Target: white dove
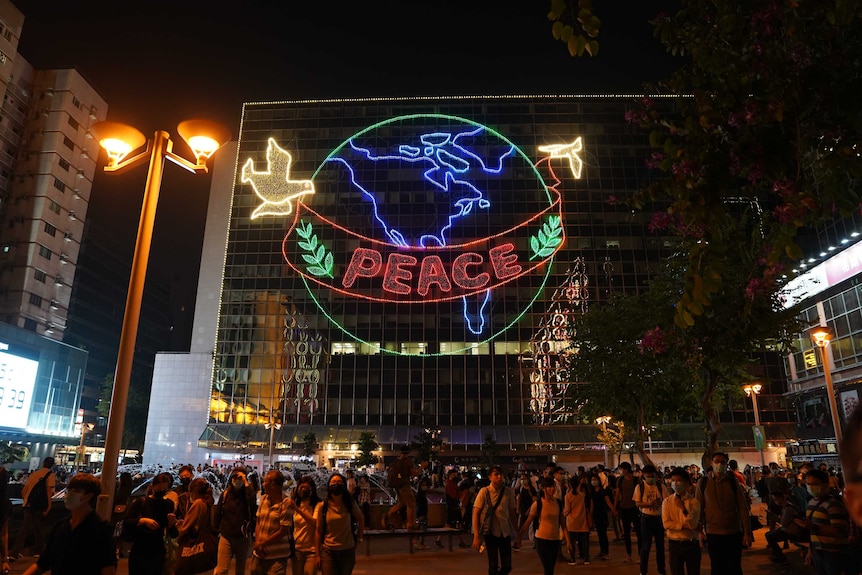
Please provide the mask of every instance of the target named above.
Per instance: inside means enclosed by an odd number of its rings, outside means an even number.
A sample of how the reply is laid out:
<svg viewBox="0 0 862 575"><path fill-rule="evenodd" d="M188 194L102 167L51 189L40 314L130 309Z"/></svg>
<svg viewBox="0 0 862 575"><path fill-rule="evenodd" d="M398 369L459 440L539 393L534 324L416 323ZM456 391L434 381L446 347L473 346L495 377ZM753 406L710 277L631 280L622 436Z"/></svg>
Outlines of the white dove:
<svg viewBox="0 0 862 575"><path fill-rule="evenodd" d="M577 153L583 150L582 138L578 137L571 144L556 144L544 146L539 146L538 151L548 153L550 158L567 158L574 177L579 180L582 174L583 162Z"/></svg>
<svg viewBox="0 0 862 575"><path fill-rule="evenodd" d="M292 157L288 151L278 146L273 138L269 138L267 150L267 171L254 171L254 162L250 157L243 166L241 173L241 182L250 184L263 203L255 209L251 215L251 219L267 215L277 216L290 214L293 210L292 200L304 195L314 193L314 186L311 180L290 180Z"/></svg>

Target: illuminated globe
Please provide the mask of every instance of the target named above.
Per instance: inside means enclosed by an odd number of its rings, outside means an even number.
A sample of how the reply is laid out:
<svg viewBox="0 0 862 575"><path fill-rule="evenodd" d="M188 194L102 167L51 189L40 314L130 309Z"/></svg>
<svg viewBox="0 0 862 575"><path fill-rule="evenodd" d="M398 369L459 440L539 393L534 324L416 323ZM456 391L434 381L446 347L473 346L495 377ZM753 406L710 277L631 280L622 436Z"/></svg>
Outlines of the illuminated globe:
<svg viewBox="0 0 862 575"><path fill-rule="evenodd" d="M410 355L459 353L493 339L516 324L540 294L550 272L552 256L563 240L558 194L547 187L534 161L511 141L491 128L462 118L433 114L397 117L363 129L336 147L313 173L314 194L304 199L285 243L285 257L301 273L312 299L324 314L354 340L391 353ZM409 331L409 342L392 342L396 327L401 335ZM512 340L528 340L532 321L522 336L516 334ZM422 343L440 341L440 349L430 349Z"/></svg>

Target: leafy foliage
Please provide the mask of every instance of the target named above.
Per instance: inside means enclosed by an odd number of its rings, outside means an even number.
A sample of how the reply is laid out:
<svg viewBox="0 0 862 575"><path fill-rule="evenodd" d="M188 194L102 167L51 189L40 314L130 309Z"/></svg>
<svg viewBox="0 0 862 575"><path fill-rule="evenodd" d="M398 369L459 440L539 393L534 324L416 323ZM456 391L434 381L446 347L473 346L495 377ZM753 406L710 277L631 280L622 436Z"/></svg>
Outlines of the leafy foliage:
<svg viewBox="0 0 862 575"><path fill-rule="evenodd" d="M684 290L677 307L677 324L691 327L721 293L723 280L733 262L727 250L733 240L722 225L732 201L757 202L763 209L760 228L768 243L757 271L744 286L749 299L768 298L779 288L784 274L803 256L796 240L798 229L849 214L860 207L862 108L858 94L862 84L862 4L837 0L817 2L778 1L686 0L674 15L659 14L652 22L656 35L670 53L682 57L679 69L650 91L676 96L672 112L647 97L626 115L628 120L646 129L655 151L648 162L658 176L651 186L634 197L635 206L645 206L654 201L668 201L669 209L654 220L654 226L676 232L687 241L688 262Z"/></svg>
<svg viewBox="0 0 862 575"><path fill-rule="evenodd" d="M379 457L372 453L380 447L376 440L376 436L373 432L365 431L360 433L358 444L359 457L357 457L356 462L357 466L364 467L374 465L378 462Z"/></svg>
<svg viewBox="0 0 862 575"><path fill-rule="evenodd" d="M552 34L554 38L564 43L572 57L581 57L585 52L594 57L598 56L599 44L597 39L602 22L592 13L592 0L580 0L576 2L569 0L551 0L551 8L548 14L549 20L553 22L552 27Z"/></svg>
<svg viewBox="0 0 862 575"><path fill-rule="evenodd" d="M415 436L411 444L411 448L417 450L419 461L434 461L438 459L438 455L443 442L439 435L439 429L427 427Z"/></svg>
<svg viewBox="0 0 862 575"><path fill-rule="evenodd" d="M302 437L303 443L303 456L308 457L314 456L317 450L317 440L315 432L309 432Z"/></svg>
<svg viewBox="0 0 862 575"><path fill-rule="evenodd" d="M149 407L149 394L140 389L141 385L137 380L133 380L129 386L123 432L121 444L123 449L135 449L142 453L144 443ZM100 384L100 400L97 407L99 415L107 418L110 414L114 380L114 374L107 374Z"/></svg>
<svg viewBox="0 0 862 575"><path fill-rule="evenodd" d="M485 436L483 444L481 448L483 462L488 467L499 464L500 460L500 448L493 436L490 433Z"/></svg>

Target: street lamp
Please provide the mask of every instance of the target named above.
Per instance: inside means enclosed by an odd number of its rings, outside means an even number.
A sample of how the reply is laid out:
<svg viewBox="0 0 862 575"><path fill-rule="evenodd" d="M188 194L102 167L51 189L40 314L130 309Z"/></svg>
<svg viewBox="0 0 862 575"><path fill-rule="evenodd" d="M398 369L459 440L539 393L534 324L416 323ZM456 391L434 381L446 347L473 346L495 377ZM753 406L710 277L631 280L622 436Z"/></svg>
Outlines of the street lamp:
<svg viewBox="0 0 862 575"><path fill-rule="evenodd" d="M752 384L746 384L743 388L746 395L751 397L753 402L753 407L755 419L755 425L759 433L760 427L760 420L757 402L757 397L762 389L762 385L759 383L754 383ZM765 463L763 451L763 440L757 445L760 455L761 469L765 468Z"/></svg>
<svg viewBox="0 0 862 575"><path fill-rule="evenodd" d="M612 416L600 416L595 419L596 424L601 426L602 432L604 437L606 434L606 427L608 423L612 420ZM607 469L608 466L608 460L607 445L603 440L604 460L604 464Z"/></svg>
<svg viewBox="0 0 862 575"><path fill-rule="evenodd" d="M831 372L828 361L827 353L827 349L832 338L832 331L826 326L814 326L809 330L809 334L816 346L820 348L827 394L831 412L833 430L838 444L840 445L842 437L837 405Z"/></svg>
<svg viewBox="0 0 862 575"><path fill-rule="evenodd" d="M78 467L82 467L85 459L84 454L85 454L84 447L84 440L86 432L94 429L95 424L91 423L81 423L81 434L78 452L80 456L81 465Z"/></svg>
<svg viewBox="0 0 862 575"><path fill-rule="evenodd" d="M274 469L273 461L273 457L274 435L276 430L281 430L282 424L275 422L275 421L271 413L270 418L270 422L265 424L265 428L270 431L268 461L269 459L269 470Z"/></svg>
<svg viewBox="0 0 862 575"><path fill-rule="evenodd" d="M229 139L228 131L216 123L205 120L189 120L179 124L177 129L181 137L187 142L195 157L194 164L171 151L174 144L166 131L156 131L148 142L141 132L130 126L116 122L98 122L91 128L101 147L107 151L108 162L104 170L109 173L137 166L148 159L149 163L123 320L108 423L101 480L101 492L97 504L97 510L102 519L107 520L111 517L119 454L121 446L138 325L154 222L164 167L166 159L193 173L207 173L206 162L219 147ZM147 142L146 150L130 158L129 154Z"/></svg>

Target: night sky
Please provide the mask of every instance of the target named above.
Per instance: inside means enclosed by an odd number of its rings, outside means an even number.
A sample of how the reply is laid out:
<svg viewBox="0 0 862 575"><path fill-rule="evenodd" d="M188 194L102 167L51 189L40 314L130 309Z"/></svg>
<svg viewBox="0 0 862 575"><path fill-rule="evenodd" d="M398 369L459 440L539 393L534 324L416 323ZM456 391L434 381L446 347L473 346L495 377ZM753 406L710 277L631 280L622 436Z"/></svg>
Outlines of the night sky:
<svg viewBox="0 0 862 575"><path fill-rule="evenodd" d="M595 2L603 26L599 58L570 58L564 45L551 37L547 1L508 2L427 0L324 2L279 1L139 2L12 0L26 15L18 51L37 69L76 67L109 103L108 119L133 124L147 136L160 129L175 134L176 123L192 117L205 117L222 122L237 137L242 102L336 97L564 93L638 93L645 81L661 77L672 65L646 21L672 2ZM169 163L165 173L148 273L179 280L189 303L194 300L210 178L191 175ZM139 167L122 175L98 173L93 187L89 215L91 234L131 257L147 168ZM176 151L186 154L185 144L176 136Z"/></svg>

